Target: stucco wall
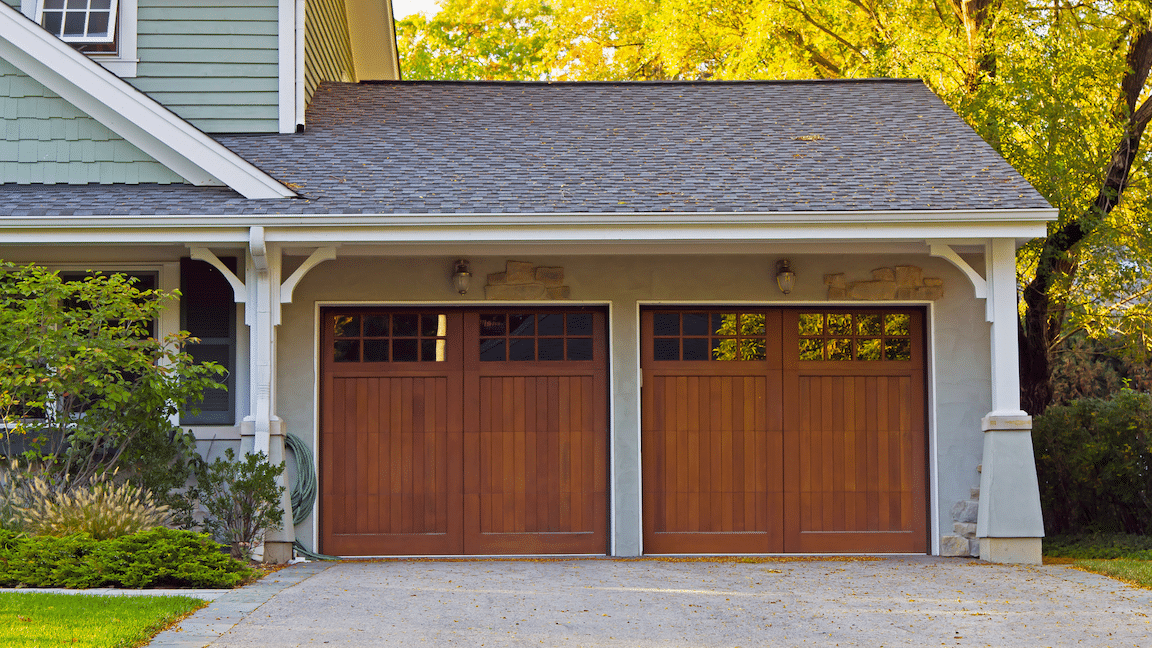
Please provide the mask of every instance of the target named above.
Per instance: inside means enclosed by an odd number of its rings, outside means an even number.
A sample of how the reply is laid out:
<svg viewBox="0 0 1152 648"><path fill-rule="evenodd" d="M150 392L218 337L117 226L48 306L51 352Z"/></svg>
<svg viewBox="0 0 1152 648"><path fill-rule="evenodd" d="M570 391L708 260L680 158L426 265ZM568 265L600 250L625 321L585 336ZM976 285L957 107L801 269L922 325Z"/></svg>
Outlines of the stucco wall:
<svg viewBox="0 0 1152 648"><path fill-rule="evenodd" d="M944 297L929 306L929 445L938 484L930 496L935 514L933 538L952 533L951 506L978 485L982 446L980 418L990 410L990 350L983 301L975 299L969 281L949 263L921 255L791 256L798 279L795 291L786 297L779 292L772 277L775 257L757 256L516 256L510 258L564 268L573 301L609 304L611 368L614 554L633 555L640 551L638 344L638 310L641 303L746 303L768 305L827 304L823 274L844 271L850 280L870 278L873 268L909 264L923 267L925 276L944 278ZM449 282L451 258L345 257L318 266L297 287L293 304L285 306L278 334L278 412L290 431L313 443L316 435L316 302L421 302L443 304L473 304L482 299L486 274L503 271L507 257L472 257L473 289L462 298L453 292ZM311 546L313 531L310 520L297 530L301 540Z"/></svg>

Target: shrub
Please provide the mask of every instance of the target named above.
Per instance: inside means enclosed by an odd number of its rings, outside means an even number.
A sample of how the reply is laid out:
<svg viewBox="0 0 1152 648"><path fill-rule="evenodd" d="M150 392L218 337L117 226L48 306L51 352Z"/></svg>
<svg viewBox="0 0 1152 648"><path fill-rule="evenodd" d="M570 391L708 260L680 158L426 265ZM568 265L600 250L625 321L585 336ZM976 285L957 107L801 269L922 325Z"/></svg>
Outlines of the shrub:
<svg viewBox="0 0 1152 648"><path fill-rule="evenodd" d="M97 540L84 533L62 537L46 536L22 536L9 531L0 531L0 587L66 587L71 588L114 587L144 588L157 587L231 588L253 578L257 572L221 552L221 547L206 535L189 531L157 528L107 540Z"/></svg>
<svg viewBox="0 0 1152 648"><path fill-rule="evenodd" d="M155 504L152 494L129 483L116 483L104 473L90 478L85 483L68 487L56 485L42 475L30 476L24 501L14 507L23 527L33 534L59 536L85 533L98 540L113 538L138 532L167 524L170 518L169 506Z"/></svg>
<svg viewBox="0 0 1152 648"><path fill-rule="evenodd" d="M1111 399L1083 398L1069 404L1051 407L1033 421L1033 436L1046 532L1050 534L1086 533L1091 532L1145 534L1152 532L1152 445L1148 434L1152 431L1152 395L1123 389Z"/></svg>
<svg viewBox="0 0 1152 648"><path fill-rule="evenodd" d="M283 464L274 466L266 462L264 453L248 453L242 461L236 461L234 452L229 447L224 460L219 457L206 467L200 476L197 491L201 503L207 512L204 526L214 537L231 547L232 557L239 559L249 559L254 548L260 544L266 530L283 528L280 500L284 487L276 482L284 470Z"/></svg>

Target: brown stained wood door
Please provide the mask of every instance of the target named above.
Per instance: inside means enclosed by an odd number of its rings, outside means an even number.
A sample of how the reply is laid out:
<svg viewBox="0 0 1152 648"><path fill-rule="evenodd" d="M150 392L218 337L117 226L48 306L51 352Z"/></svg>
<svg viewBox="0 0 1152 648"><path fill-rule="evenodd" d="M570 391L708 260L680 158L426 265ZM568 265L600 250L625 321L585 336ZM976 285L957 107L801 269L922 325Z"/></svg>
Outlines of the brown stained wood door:
<svg viewBox="0 0 1152 648"><path fill-rule="evenodd" d="M758 309L647 310L642 312L642 417L644 547L649 553L759 553L783 551L783 486L782 451L780 311Z"/></svg>
<svg viewBox="0 0 1152 648"><path fill-rule="evenodd" d="M462 377L461 312L426 310L334 309L322 313L322 385L320 534L321 550L334 555L459 554L463 552L462 509Z"/></svg>
<svg viewBox="0 0 1152 648"><path fill-rule="evenodd" d="M607 544L607 382L604 314L591 309L406 309L336 308L322 311L321 496L321 551L339 555L372 555L536 553L605 553Z"/></svg>
<svg viewBox="0 0 1152 648"><path fill-rule="evenodd" d="M465 314L465 337L471 341L465 349L464 513L465 554L605 553L607 548L607 357L604 313L596 310L489 310Z"/></svg>
<svg viewBox="0 0 1152 648"><path fill-rule="evenodd" d="M692 553L925 552L927 548L925 396L923 312L917 309L758 309L746 308L654 308L642 312L642 432L644 547L649 553Z"/></svg>
<svg viewBox="0 0 1152 648"><path fill-rule="evenodd" d="M796 350L785 357L784 401L796 405L786 410L784 431L786 547L789 552L927 552L927 535L924 323L920 310L786 310L784 314L784 348Z"/></svg>

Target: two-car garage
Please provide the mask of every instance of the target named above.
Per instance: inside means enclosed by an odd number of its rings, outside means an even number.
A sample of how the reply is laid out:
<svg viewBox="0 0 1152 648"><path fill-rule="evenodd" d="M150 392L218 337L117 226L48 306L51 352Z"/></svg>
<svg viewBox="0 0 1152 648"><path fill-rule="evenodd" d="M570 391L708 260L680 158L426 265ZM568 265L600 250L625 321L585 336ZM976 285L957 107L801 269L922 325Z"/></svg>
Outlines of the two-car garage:
<svg viewBox="0 0 1152 648"><path fill-rule="evenodd" d="M355 308L323 309L321 319L321 551L342 555L602 554L608 552L609 452L609 380L606 312L595 308ZM927 545L924 354L923 313L917 309L660 308L641 311L642 428L641 447L644 551L652 553L925 552Z"/></svg>

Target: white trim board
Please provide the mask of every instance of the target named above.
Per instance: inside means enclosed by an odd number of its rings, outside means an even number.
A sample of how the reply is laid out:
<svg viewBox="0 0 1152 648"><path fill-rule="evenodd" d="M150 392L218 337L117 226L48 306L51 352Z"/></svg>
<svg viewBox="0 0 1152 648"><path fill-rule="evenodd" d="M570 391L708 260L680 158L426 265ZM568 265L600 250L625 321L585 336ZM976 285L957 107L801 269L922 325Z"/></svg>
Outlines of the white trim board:
<svg viewBox="0 0 1152 648"><path fill-rule="evenodd" d="M63 98L191 183L198 186L228 186L247 198L254 199L295 197L295 193L241 157L217 142L66 43L47 32L20 12L4 3L0 3L0 57Z"/></svg>

